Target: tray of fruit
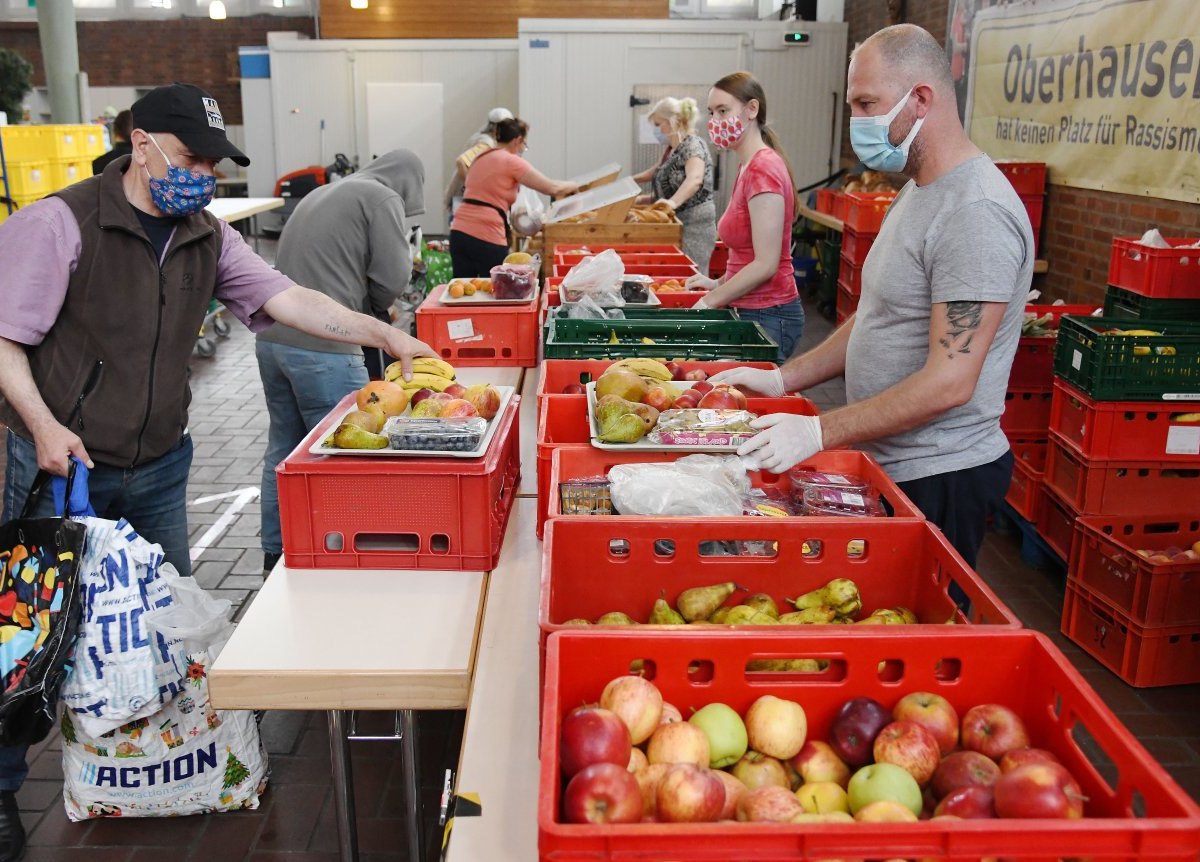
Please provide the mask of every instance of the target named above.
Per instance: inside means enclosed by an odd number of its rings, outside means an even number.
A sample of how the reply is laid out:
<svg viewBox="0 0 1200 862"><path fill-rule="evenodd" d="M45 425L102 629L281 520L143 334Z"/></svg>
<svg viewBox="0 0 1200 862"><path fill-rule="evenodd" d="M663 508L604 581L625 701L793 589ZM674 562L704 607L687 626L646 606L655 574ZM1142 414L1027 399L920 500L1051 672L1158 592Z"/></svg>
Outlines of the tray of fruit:
<svg viewBox="0 0 1200 862"><path fill-rule="evenodd" d="M399 361L385 369L385 380L373 381L357 391L354 403L348 407L339 406L325 421L325 430L309 448L311 455L421 457L440 456L475 459L485 454L498 424L493 419L505 410L514 393L514 387L479 384L467 387L455 381L453 368L443 360L420 358L414 361L411 381L403 381Z"/></svg>
<svg viewBox="0 0 1200 862"><path fill-rule="evenodd" d="M531 288L529 293L522 296L501 298L496 293L491 279L479 278L470 279L457 278L450 281L440 299L442 305L513 305L528 304L536 298L536 288Z"/></svg>

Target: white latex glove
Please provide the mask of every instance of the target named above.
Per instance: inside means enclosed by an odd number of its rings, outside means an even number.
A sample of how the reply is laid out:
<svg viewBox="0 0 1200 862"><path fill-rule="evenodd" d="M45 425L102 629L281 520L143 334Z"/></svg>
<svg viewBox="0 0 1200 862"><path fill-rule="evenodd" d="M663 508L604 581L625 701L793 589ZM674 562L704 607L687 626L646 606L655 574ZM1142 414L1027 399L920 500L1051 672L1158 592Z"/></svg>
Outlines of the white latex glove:
<svg viewBox="0 0 1200 862"><path fill-rule="evenodd" d="M759 417L750 423L752 427L763 430L738 448L737 453L746 462L757 463L760 468L776 473L781 473L810 457L823 449L820 417L778 413Z"/></svg>
<svg viewBox="0 0 1200 862"><path fill-rule="evenodd" d="M696 274L688 278L685 283L686 290L700 290L711 291L719 285L717 280L700 274Z"/></svg>
<svg viewBox="0 0 1200 862"><path fill-rule="evenodd" d="M741 389L750 390L767 397L783 397L787 395L781 371L777 369L734 368L717 373L709 378L709 382L714 384L723 383L732 385Z"/></svg>
<svg viewBox="0 0 1200 862"><path fill-rule="evenodd" d="M700 297L690 308L699 310L704 309L709 309L712 307L705 302L705 297Z"/></svg>

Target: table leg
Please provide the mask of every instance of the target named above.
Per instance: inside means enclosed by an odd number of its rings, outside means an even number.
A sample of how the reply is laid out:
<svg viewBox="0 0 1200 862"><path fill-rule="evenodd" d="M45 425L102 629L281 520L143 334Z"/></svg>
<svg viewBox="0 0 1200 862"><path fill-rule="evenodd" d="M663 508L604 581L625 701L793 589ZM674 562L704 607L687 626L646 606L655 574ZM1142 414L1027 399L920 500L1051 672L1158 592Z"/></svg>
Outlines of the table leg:
<svg viewBox="0 0 1200 862"><path fill-rule="evenodd" d="M331 709L328 713L328 726L333 776L334 798L338 837L339 856L342 862L358 862L358 853L352 769L349 744L345 724L346 712Z"/></svg>
<svg viewBox="0 0 1200 862"><path fill-rule="evenodd" d="M420 798L420 772L418 766L417 717L414 711L410 709L399 710L400 716L404 784L406 789L408 862L420 862L423 858L422 825Z"/></svg>

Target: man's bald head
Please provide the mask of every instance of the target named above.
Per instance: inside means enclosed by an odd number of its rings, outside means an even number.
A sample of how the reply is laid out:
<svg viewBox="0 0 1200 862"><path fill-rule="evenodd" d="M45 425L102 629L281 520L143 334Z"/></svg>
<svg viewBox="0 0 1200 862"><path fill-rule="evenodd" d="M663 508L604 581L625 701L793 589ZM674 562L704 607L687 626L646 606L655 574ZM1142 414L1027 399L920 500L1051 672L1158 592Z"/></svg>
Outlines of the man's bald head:
<svg viewBox="0 0 1200 862"><path fill-rule="evenodd" d="M911 24L899 24L879 30L855 49L850 58L852 63L861 56L870 52L886 71L898 95L919 83L929 84L939 93L954 93L954 85L948 58L942 46L924 28Z"/></svg>

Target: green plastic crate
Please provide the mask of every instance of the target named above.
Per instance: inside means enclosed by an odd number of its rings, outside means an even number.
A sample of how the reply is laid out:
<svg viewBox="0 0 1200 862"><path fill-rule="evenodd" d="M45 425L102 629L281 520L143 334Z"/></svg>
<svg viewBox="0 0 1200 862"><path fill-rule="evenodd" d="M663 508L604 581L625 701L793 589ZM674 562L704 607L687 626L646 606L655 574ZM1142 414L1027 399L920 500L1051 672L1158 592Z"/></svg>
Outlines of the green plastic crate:
<svg viewBox="0 0 1200 862"><path fill-rule="evenodd" d="M1054 372L1096 400L1120 401L1200 400L1200 324L1173 320L1132 320L1116 317L1081 317L1068 315L1061 318L1055 354ZM1105 330L1130 328L1160 331L1161 336L1148 336L1105 334Z"/></svg>
<svg viewBox="0 0 1200 862"><path fill-rule="evenodd" d="M628 320L670 320L693 321L702 320L727 321L740 320L739 316L735 308L706 309L664 308L656 307L644 308L640 307L634 308L625 307L620 309ZM548 340L549 325L551 320L567 320L567 305L549 306L546 320L543 326L543 344Z"/></svg>
<svg viewBox="0 0 1200 862"><path fill-rule="evenodd" d="M607 320L554 320L545 341L544 359L620 358L640 356L668 359L730 359L776 361L779 348L758 322L738 320ZM613 332L621 343L608 343ZM642 344L643 338L653 339L653 344Z"/></svg>
<svg viewBox="0 0 1200 862"><path fill-rule="evenodd" d="M1110 285L1106 292L1104 306L1104 316L1129 320L1155 319L1200 322L1200 299L1161 299L1146 297L1132 291Z"/></svg>

